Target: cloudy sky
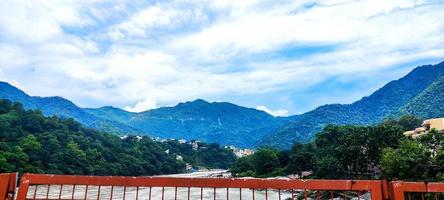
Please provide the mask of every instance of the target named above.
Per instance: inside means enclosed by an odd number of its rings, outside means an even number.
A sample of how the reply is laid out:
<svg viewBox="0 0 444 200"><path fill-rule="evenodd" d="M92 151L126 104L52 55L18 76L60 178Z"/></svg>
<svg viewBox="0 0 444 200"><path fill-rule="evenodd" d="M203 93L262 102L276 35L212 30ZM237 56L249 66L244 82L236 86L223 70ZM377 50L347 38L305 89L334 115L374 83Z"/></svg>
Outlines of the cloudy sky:
<svg viewBox="0 0 444 200"><path fill-rule="evenodd" d="M444 1L382 0L319 0L296 1L278 0L168 0L150 1L81 0L61 1L0 0L0 80L9 82L31 95L46 96L62 96L83 107L96 107L110 105L132 111L139 111L201 98L211 101L228 101L244 106L261 109L276 115L289 115L304 112L326 103L351 103L372 92L391 80L399 78L418 65L438 63L444 59Z"/></svg>

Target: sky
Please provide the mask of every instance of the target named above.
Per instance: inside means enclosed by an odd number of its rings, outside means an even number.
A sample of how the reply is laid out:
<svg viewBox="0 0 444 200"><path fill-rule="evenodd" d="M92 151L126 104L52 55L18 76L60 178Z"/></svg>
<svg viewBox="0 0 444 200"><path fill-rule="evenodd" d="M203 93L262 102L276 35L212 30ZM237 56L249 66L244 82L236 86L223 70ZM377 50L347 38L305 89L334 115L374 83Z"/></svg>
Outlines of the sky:
<svg viewBox="0 0 444 200"><path fill-rule="evenodd" d="M201 98L210 101L227 101L243 106L260 109L276 116L284 116L303 113L323 104L336 103L351 103L371 93L390 81L402 77L416 66L426 64L435 64L444 60L444 1L410 0L361 0L308 0L304 1L270 0L164 0L156 1L142 0L84 0L56 1L6 0L0 2L0 81L6 81L35 96L62 96L82 107L98 107L108 105L137 112Z"/></svg>

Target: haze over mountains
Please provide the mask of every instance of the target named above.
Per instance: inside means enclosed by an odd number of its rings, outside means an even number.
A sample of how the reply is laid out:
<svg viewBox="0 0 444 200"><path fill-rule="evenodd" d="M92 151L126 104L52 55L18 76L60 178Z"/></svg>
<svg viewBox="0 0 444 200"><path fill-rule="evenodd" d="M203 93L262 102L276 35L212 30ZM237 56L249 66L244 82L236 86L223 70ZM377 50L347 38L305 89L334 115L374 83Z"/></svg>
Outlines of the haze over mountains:
<svg viewBox="0 0 444 200"><path fill-rule="evenodd" d="M173 107L164 107L139 113L133 113L117 108L107 106L99 108L80 108L70 101L60 97L33 97L5 82L0 82L0 98L20 102L28 109L40 109L46 115L56 115L73 118L89 127L117 134L142 134L165 138L173 138L196 139L241 147L255 147L267 145L282 148L290 148L294 142L304 142L308 141L327 124L363 124L371 124L379 122L389 117L396 117L407 114L413 114L421 118L440 117L444 116L444 62L436 65L429 65L418 67L401 79L390 82L369 96L350 104L336 104L324 105L304 114L286 117L275 117L265 112L225 102L215 102L211 103L201 99L189 102L181 103Z"/></svg>

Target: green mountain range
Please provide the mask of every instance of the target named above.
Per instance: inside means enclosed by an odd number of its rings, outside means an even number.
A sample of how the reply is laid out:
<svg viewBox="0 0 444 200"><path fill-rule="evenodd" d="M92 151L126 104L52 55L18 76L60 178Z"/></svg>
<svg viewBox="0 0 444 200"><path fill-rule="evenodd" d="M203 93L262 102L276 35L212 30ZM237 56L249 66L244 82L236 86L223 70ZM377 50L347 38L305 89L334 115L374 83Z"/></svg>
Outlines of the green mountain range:
<svg viewBox="0 0 444 200"><path fill-rule="evenodd" d="M93 128L111 133L120 134L134 134L141 133L143 132L134 128L118 122L104 118L99 118L95 116L88 113L81 108L76 105L72 102L64 98L60 97L40 97L30 96L21 90L5 82L0 82L0 99L7 99L15 102L19 102L23 105L25 109L41 110L44 115L49 116L55 115L67 118L72 118L79 122L88 127Z"/></svg>
<svg viewBox="0 0 444 200"><path fill-rule="evenodd" d="M311 140L317 132L321 131L323 127L329 124L342 125L361 125L374 124L380 122L389 117L395 118L404 115L412 114L422 118L437 117L444 117L444 111L442 102L444 101L444 89L443 85L444 73L444 62L436 65L428 65L417 67L405 76L399 79L390 82L367 97L363 97L362 99L351 104L333 104L321 106L309 112L303 114L291 122L281 127L275 132L262 139L257 145L260 146L271 146L281 148L288 148L296 141L305 142Z"/></svg>
<svg viewBox="0 0 444 200"><path fill-rule="evenodd" d="M417 96L410 102L401 108L398 115L411 114L425 119L428 118L434 118L443 117L444 111L444 76L442 76L432 84L425 90Z"/></svg>
<svg viewBox="0 0 444 200"><path fill-rule="evenodd" d="M121 109L108 106L97 108L80 108L70 101L60 97L39 97L29 96L21 90L5 82L0 82L0 98L22 103L25 109L39 109L47 116L55 115L74 119L88 127L120 135L135 134L139 134L162 138L195 139L211 142L234 145L240 147L252 147L263 137L289 121L290 118L277 118L270 115L265 112L254 109L238 106L234 104L222 102L216 102L210 103L201 99L189 102L181 103L173 107L164 107L139 113L128 112Z"/></svg>
<svg viewBox="0 0 444 200"><path fill-rule="evenodd" d="M225 102L215 102L211 103L201 99L179 104L173 107L164 107L139 113L128 112L121 109L108 106L97 108L80 108L68 100L60 97L34 97L29 95L5 82L0 82L0 99L7 99L20 102L28 109L40 109L46 116L55 115L72 118L89 127L121 135L128 134L141 134L164 138L176 138L193 139L245 147L271 146L283 149L288 148L295 142L305 142L311 140L315 134L328 124L344 125L349 124L359 125L374 124L380 122L389 117L398 117L402 115L411 114L424 118L444 116L443 96L444 92L444 62L436 65L427 65L418 67L402 78L390 82L369 96L350 104L334 104L324 105L306 113L287 117L274 117L262 111L243 107Z"/></svg>
<svg viewBox="0 0 444 200"><path fill-rule="evenodd" d="M200 142L181 143L177 140L155 141L146 136L131 136L121 137L92 129L84 127L79 123L71 119L63 119L56 117L44 117L40 110L25 110L20 103L0 99L0 172L39 173L90 175L119 175L138 176L147 175L181 173L185 172L187 163L196 168L200 167L209 168L228 168L235 159L235 156L231 150L215 144L208 144Z"/></svg>
<svg viewBox="0 0 444 200"><path fill-rule="evenodd" d="M117 108L109 107L105 107L93 109L85 109L86 112L100 118L105 118L117 121L128 125L156 137L171 138L198 139L210 142L215 142L223 144L229 144L241 147L251 147L261 138L281 126L290 120L283 118L276 118L264 112L255 109L247 108L224 102L216 102L210 103L201 99L189 102L181 103L173 107L164 107L139 113L130 113Z"/></svg>

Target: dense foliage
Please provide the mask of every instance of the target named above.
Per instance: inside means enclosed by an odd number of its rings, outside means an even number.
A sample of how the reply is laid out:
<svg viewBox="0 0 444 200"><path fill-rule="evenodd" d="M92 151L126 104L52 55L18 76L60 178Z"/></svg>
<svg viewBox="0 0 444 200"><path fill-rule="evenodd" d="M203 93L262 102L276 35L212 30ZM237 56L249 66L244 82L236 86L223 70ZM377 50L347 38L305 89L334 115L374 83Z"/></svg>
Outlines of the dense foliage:
<svg viewBox="0 0 444 200"><path fill-rule="evenodd" d="M416 140L403 140L397 148L390 148L384 149L383 156L381 162L382 169L385 176L389 179L416 180L439 181L444 181L444 134L433 130L429 134L422 136Z"/></svg>
<svg viewBox="0 0 444 200"><path fill-rule="evenodd" d="M182 144L175 140L171 140L162 144L162 147L169 150L170 154L176 155L180 155L184 161L194 166L199 166L207 168L220 169L228 169L235 160L235 156L231 150L227 148L221 148L218 144L214 143L208 144L200 142L192 141L198 144L198 148L194 150L192 144L188 143Z"/></svg>
<svg viewBox="0 0 444 200"><path fill-rule="evenodd" d="M196 166L211 167L226 167L234 159L231 151L220 148L216 145L201 144L202 147L208 146L207 150L202 148L195 152L191 150L182 150L188 147L184 144L174 146L160 142L156 142L147 137L129 136L123 139L114 135L85 128L77 122L71 119L63 119L56 117L44 117L40 111L26 110L18 103L13 103L7 100L0 100L0 172L11 172L15 171L24 172L62 174L118 175L148 175L184 172L185 168L185 162L190 162ZM191 152L194 156L178 160L176 156ZM207 156L212 154L219 156L210 160ZM171 153L165 153L168 148ZM208 160L208 162L201 161Z"/></svg>
<svg viewBox="0 0 444 200"><path fill-rule="evenodd" d="M435 118L444 116L444 76L436 81L429 87L417 96L408 104L406 106L402 107L399 113L402 114L411 114L426 119L431 118Z"/></svg>
<svg viewBox="0 0 444 200"><path fill-rule="evenodd" d="M18 102L22 104L25 109L29 109L40 110L46 116L51 116L55 115L60 116L66 118L70 118L74 119L79 122L83 125L87 127L96 129L104 131L108 133L121 134L125 134L132 133L137 134L143 132L119 122L112 120L104 118L100 118L88 113L83 109L79 107L70 101L61 97L36 97L27 95L26 93L13 86L8 83L0 81L0 99L7 99L14 102Z"/></svg>
<svg viewBox="0 0 444 200"><path fill-rule="evenodd" d="M315 141L305 144L295 144L291 150L278 151L264 147L251 156L241 158L236 161L230 169L235 176L247 176L266 177L293 174L301 175L305 171L313 171L311 177L316 178L339 179L362 179L381 178L413 180L443 180L444 165L444 135L435 131L416 140L406 138L402 133L406 130L410 130L420 125L421 121L411 116L405 116L397 120L389 120L374 126L341 126L329 125L316 135ZM379 173L382 168L383 174Z"/></svg>

